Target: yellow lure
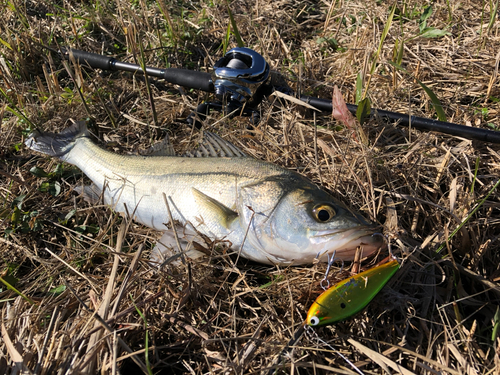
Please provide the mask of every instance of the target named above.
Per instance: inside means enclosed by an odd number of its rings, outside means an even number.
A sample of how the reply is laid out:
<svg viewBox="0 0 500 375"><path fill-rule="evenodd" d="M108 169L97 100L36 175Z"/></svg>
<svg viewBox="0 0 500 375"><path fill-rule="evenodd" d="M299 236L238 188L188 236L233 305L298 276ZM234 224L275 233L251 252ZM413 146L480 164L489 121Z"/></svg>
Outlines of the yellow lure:
<svg viewBox="0 0 500 375"><path fill-rule="evenodd" d="M310 326L319 326L331 324L345 319L355 314L363 309L376 295L390 279L399 268L399 264L395 259L382 265L370 269L341 281L322 293L311 306L308 313L306 323Z"/></svg>

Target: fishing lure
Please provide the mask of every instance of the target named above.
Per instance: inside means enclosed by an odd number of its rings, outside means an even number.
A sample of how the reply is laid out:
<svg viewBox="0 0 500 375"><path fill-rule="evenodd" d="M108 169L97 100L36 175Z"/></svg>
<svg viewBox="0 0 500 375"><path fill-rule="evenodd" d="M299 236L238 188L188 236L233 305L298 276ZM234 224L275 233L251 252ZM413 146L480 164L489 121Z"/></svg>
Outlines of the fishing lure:
<svg viewBox="0 0 500 375"><path fill-rule="evenodd" d="M310 326L319 326L331 324L345 319L355 314L364 308L377 294L396 272L399 268L399 264L395 259L382 265L370 269L341 281L323 292L315 301L310 308L307 316L306 323Z"/></svg>

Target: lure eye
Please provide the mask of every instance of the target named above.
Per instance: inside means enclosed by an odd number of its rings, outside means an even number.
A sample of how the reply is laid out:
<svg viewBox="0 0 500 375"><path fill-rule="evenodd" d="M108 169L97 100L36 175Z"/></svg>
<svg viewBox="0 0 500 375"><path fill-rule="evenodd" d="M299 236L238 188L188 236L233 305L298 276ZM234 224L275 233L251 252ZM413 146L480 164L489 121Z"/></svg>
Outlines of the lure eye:
<svg viewBox="0 0 500 375"><path fill-rule="evenodd" d="M318 325L320 321L318 317L314 316L310 318L309 323L310 326L314 326Z"/></svg>
<svg viewBox="0 0 500 375"><path fill-rule="evenodd" d="M315 206L312 211L314 217L316 221L323 223L325 223L331 220L336 214L335 210L329 205L325 204L322 204Z"/></svg>

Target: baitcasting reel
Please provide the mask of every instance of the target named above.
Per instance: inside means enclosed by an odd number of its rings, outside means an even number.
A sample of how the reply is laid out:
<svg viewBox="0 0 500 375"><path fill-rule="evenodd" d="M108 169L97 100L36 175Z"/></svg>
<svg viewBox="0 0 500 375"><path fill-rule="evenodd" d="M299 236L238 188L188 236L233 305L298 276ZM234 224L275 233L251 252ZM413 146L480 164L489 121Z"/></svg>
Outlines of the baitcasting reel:
<svg viewBox="0 0 500 375"><path fill-rule="evenodd" d="M228 97L232 100L242 103L248 103L253 107L252 103L258 98L262 99L260 92L264 89L263 85L266 85L270 76L270 69L268 64L260 54L251 49L242 47L238 47L230 50L224 57L218 60L214 66L213 78L215 93L220 99Z"/></svg>
<svg viewBox="0 0 500 375"><path fill-rule="evenodd" d="M194 125L200 128L201 125L198 120L204 120L209 111L212 109L226 113L231 117L239 115L250 116L252 124L258 123L260 119L259 113L256 111L256 107L260 104L264 97L268 95L272 92L272 87L270 83L270 69L269 65L265 60L262 55L251 49L242 47L238 47L230 50L220 59L215 63L212 75L212 80L214 87L214 91L219 102L210 102L199 105L194 113L190 114L187 120L190 124Z"/></svg>
<svg viewBox="0 0 500 375"><path fill-rule="evenodd" d="M150 76L164 79L168 82L182 86L215 93L219 102L209 102L203 103L197 107L196 111L189 115L187 121L191 124L200 128L202 122L212 109L234 116L241 115L250 116L253 124L259 122L259 115L256 109L266 95L272 93L272 86L270 82L270 67L263 57L255 51L248 48L239 47L230 50L215 64L213 74L183 69L171 68L162 69L149 67L145 67L145 73ZM87 52L63 47L61 51L64 58L69 59L71 54L82 65L99 69L115 71L120 70L135 73L144 73L140 65L119 61L112 57Z"/></svg>

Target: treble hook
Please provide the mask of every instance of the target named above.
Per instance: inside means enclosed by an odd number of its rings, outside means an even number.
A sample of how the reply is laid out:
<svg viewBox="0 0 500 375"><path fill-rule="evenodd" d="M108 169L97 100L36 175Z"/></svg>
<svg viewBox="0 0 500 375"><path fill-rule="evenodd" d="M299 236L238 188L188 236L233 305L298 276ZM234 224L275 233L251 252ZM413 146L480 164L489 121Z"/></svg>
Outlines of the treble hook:
<svg viewBox="0 0 500 375"><path fill-rule="evenodd" d="M327 290L330 286L330 283L328 279L328 275L331 267L337 258L335 257L336 253L336 251L334 251L331 257L329 256L331 255L327 254L328 261L327 266L324 277L320 282L320 286L321 286L323 290ZM344 267L344 262L343 260L339 258L342 264L339 272L343 272L342 271ZM318 256L319 258L319 252L318 254L317 258ZM325 287L325 283L326 281L326 285Z"/></svg>

